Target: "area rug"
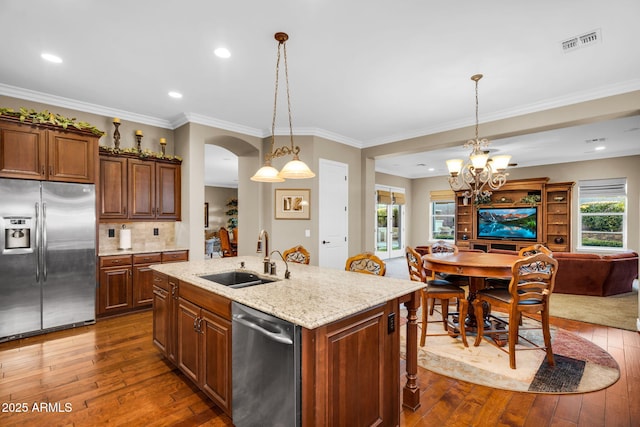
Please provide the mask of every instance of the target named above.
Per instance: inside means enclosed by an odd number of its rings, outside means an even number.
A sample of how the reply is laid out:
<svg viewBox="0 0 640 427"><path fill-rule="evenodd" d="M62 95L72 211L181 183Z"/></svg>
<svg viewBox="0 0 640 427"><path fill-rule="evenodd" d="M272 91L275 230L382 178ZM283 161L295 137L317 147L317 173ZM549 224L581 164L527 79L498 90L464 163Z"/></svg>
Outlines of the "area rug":
<svg viewBox="0 0 640 427"><path fill-rule="evenodd" d="M618 364L606 351L589 341L562 329L552 329L552 344L556 365L550 367L546 361L546 353L541 350L520 351L516 353L517 370L509 368L509 354L484 340L477 348L473 344L476 335L467 335L469 347L464 347L460 339L447 336L427 336L425 347L418 346L418 363L421 367L442 375L476 384L513 391L537 393L560 394L582 393L599 390L610 386L616 382L620 376ZM530 330L521 333L537 345L543 340L541 330ZM401 327L401 354L404 359L406 352L405 327ZM429 333L443 331L441 324L429 323ZM535 321L526 318L524 327L532 327L539 325ZM529 345L525 340L520 339L518 349Z"/></svg>
<svg viewBox="0 0 640 427"><path fill-rule="evenodd" d="M607 326L634 331L637 329L638 307L638 291L635 289L631 292L623 294L605 297L563 294L557 293L553 293L550 301L550 315L556 317L581 321L583 322Z"/></svg>

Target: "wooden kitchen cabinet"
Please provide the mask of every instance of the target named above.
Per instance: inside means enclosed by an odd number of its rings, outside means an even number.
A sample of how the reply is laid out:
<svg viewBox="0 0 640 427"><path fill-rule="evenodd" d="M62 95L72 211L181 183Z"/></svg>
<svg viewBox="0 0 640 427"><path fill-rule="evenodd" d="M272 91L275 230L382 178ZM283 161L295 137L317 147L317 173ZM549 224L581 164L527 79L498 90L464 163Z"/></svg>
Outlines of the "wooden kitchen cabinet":
<svg viewBox="0 0 640 427"><path fill-rule="evenodd" d="M99 161L100 165L99 172L99 182L100 190L99 194L100 200L100 219L128 219L127 202L128 193L127 186L127 158L101 156Z"/></svg>
<svg viewBox="0 0 640 427"><path fill-rule="evenodd" d="M131 255L116 255L112 256L99 257L100 272L99 285L97 296L98 300L97 315L106 315L113 314L125 311L132 307L132 260Z"/></svg>
<svg viewBox="0 0 640 427"><path fill-rule="evenodd" d="M154 272L153 277L153 342L172 363L176 363L176 329L177 317L178 295L178 280L158 272Z"/></svg>
<svg viewBox="0 0 640 427"><path fill-rule="evenodd" d="M95 183L95 168L97 157L98 137L90 132L73 130L59 130L52 127L8 121L4 119L0 121L0 177L83 183Z"/></svg>
<svg viewBox="0 0 640 427"><path fill-rule="evenodd" d="M128 255L115 255L99 257L100 270L99 275L99 288L97 294L97 316L102 317L152 307L154 298L155 275L149 266L156 264L179 261L188 259L188 250L178 250L165 252L143 253ZM173 289L164 289L169 293Z"/></svg>
<svg viewBox="0 0 640 427"><path fill-rule="evenodd" d="M137 220L180 220L181 216L180 206L181 200L180 176L181 172L180 164L159 160L133 158L124 156L102 155L100 159L100 179L101 199L100 220L122 219Z"/></svg>
<svg viewBox="0 0 640 427"><path fill-rule="evenodd" d="M391 391L400 390L399 365L399 300L392 300L384 304L314 330L302 329L302 372L307 372L302 382L302 425L342 425L347 426L363 425L399 426L400 402Z"/></svg>
<svg viewBox="0 0 640 427"><path fill-rule="evenodd" d="M190 378L197 386L222 409L231 416L231 325L230 300L218 295L213 295L189 284L180 283L179 288L178 309L176 330L177 338L177 357L176 364L186 376ZM192 302L199 301L199 305Z"/></svg>
<svg viewBox="0 0 640 427"><path fill-rule="evenodd" d="M161 253L156 253L133 254L133 284L132 288L133 296L133 307L148 306L152 304L153 298L153 270L151 270L150 265L161 263Z"/></svg>

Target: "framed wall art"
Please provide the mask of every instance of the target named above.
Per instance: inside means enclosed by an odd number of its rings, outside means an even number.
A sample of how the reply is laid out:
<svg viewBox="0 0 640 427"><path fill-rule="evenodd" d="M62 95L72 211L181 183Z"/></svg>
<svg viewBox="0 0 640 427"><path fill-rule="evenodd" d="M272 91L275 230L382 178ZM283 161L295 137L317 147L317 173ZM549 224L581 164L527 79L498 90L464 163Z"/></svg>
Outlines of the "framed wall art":
<svg viewBox="0 0 640 427"><path fill-rule="evenodd" d="M303 219L308 220L310 217L310 189L275 189L275 219Z"/></svg>

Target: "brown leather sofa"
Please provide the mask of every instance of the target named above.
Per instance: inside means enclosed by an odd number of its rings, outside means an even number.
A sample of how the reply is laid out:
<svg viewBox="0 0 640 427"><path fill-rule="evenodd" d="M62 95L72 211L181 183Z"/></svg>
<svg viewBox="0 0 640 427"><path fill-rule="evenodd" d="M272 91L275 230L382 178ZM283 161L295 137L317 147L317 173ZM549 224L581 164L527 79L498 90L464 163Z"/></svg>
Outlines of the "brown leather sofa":
<svg viewBox="0 0 640 427"><path fill-rule="evenodd" d="M634 279L638 278L639 260L638 252L630 252L607 255L584 253L554 252L553 257L558 260L558 270L555 281L554 292L568 294L595 296L608 296L631 292ZM491 250L489 252L518 254L514 251Z"/></svg>
<svg viewBox="0 0 640 427"><path fill-rule="evenodd" d="M632 252L606 255L560 252L554 252L553 257L558 260L558 271L555 282L554 292L570 294L597 296L607 296L630 292L634 279L638 278L638 264L639 260L638 253Z"/></svg>

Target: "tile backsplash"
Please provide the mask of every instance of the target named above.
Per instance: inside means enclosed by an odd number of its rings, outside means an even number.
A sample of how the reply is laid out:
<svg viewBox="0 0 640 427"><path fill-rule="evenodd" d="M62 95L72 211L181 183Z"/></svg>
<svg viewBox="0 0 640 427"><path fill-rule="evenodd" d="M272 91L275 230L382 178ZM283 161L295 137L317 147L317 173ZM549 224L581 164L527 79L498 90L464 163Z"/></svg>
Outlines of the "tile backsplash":
<svg viewBox="0 0 640 427"><path fill-rule="evenodd" d="M131 246L135 248L148 246L153 247L171 247L176 245L175 236L176 222L131 222L125 224L126 228L131 230ZM120 233L123 223L99 223L99 252L118 250L120 241ZM109 237L109 230L114 229L114 237Z"/></svg>

